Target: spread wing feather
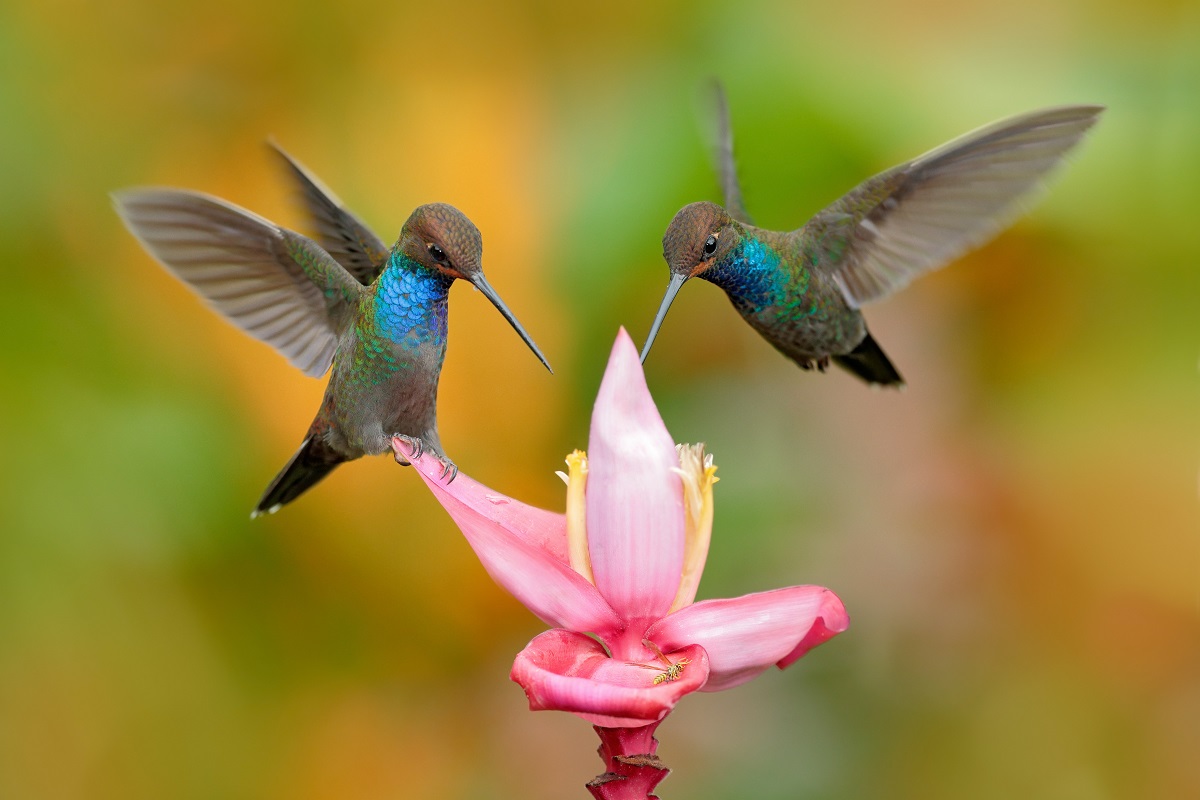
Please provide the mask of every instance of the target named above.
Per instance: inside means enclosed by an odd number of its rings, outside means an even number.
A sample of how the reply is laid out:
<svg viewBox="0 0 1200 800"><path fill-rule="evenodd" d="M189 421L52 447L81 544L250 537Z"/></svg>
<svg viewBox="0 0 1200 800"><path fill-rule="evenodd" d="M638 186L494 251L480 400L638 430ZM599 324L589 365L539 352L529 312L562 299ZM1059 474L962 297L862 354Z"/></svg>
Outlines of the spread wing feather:
<svg viewBox="0 0 1200 800"><path fill-rule="evenodd" d="M704 123L713 163L718 175L722 193L724 207L733 218L746 224L753 224L744 204L733 153L733 139L729 108L723 86L719 81L713 79L705 89Z"/></svg>
<svg viewBox="0 0 1200 800"><path fill-rule="evenodd" d="M272 141L267 143L281 159L297 185L305 208L313 222L318 244L359 281L364 285L370 285L382 270L390 252L382 241L343 204L341 200L312 173Z"/></svg>
<svg viewBox="0 0 1200 800"><path fill-rule="evenodd" d="M810 220L800 234L817 247L818 267L835 277L848 301L855 307L886 297L922 273L940 267L998 233L1020 213L1022 203L1096 122L1103 106L1067 106L1041 110L1003 120L970 133L913 160L871 178Z"/></svg>
<svg viewBox="0 0 1200 800"><path fill-rule="evenodd" d="M152 188L121 191L113 195L116 210L132 233L155 258L234 324L278 350L295 366L313 378L321 375L330 367L339 334L357 306L363 287L327 253L307 238L280 227L248 211L211 196L183 190Z"/></svg>

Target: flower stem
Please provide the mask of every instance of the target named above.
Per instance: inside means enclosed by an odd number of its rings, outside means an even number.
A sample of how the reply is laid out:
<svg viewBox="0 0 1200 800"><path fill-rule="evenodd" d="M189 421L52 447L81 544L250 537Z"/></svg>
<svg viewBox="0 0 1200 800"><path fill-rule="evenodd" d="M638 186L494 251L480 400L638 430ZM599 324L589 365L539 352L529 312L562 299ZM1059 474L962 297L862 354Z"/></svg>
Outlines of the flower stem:
<svg viewBox="0 0 1200 800"><path fill-rule="evenodd" d="M615 728L593 727L602 741L598 751L607 771L585 784L596 800L659 800L651 792L669 771L655 754L658 742L653 735L659 723L635 728Z"/></svg>

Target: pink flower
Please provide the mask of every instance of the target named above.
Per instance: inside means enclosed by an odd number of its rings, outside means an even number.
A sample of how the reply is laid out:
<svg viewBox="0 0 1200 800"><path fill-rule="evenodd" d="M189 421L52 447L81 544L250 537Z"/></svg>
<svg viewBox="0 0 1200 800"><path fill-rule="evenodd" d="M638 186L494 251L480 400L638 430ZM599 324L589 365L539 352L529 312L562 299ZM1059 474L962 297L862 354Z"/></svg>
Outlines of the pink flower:
<svg viewBox="0 0 1200 800"><path fill-rule="evenodd" d="M424 481L460 528L492 577L552 628L534 638L516 658L510 677L524 688L532 710L568 710L602 728L638 728L660 722L685 693L727 689L749 680L773 665L784 668L849 625L844 606L834 593L820 586L796 586L729 599L694 601L707 554L712 524L712 490L715 468L701 446L675 446L649 394L635 346L623 329L617 337L596 402L590 432L590 456L576 450L568 459L566 515L537 509L495 492L460 474L451 485L441 482L442 465L428 456L415 461ZM407 446L398 440L393 445L407 458Z"/></svg>

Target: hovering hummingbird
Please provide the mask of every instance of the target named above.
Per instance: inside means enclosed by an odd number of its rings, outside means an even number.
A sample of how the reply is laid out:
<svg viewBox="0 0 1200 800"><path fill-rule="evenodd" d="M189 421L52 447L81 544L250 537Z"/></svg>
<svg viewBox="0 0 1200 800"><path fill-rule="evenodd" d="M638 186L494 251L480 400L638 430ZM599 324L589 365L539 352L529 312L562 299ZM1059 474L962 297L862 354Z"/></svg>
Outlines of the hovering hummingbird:
<svg viewBox="0 0 1200 800"><path fill-rule="evenodd" d="M860 306L889 296L921 273L939 268L992 237L1011 222L1020 210L1018 201L1029 194L1096 121L1104 106L1065 106L1034 111L988 125L865 181L795 231L781 232L754 227L744 207L733 158L728 108L720 85L712 89L715 159L726 208L707 201L689 204L677 213L663 237L663 253L670 270L670 280L640 357L644 361L670 305L685 281L696 276L723 288L740 315L768 342L804 369L825 370L831 360L871 384L903 386L903 379L868 331Z"/></svg>
<svg viewBox="0 0 1200 800"><path fill-rule="evenodd" d="M273 144L300 187L320 244L223 200L196 192L165 188L132 189L114 193L114 206L126 225L149 253L235 325L272 346L308 376L319 377L333 366L323 401L299 449L268 486L251 516L274 512L318 482L340 463L366 455L392 452L392 436L405 438L417 453L433 453L443 464L443 476L453 480L458 468L444 454L436 426L436 393L446 348L448 291L455 278L470 281L494 304L548 370L546 358L487 281L481 269L481 236L475 225L455 207L437 202L414 209L390 250L306 169Z"/></svg>

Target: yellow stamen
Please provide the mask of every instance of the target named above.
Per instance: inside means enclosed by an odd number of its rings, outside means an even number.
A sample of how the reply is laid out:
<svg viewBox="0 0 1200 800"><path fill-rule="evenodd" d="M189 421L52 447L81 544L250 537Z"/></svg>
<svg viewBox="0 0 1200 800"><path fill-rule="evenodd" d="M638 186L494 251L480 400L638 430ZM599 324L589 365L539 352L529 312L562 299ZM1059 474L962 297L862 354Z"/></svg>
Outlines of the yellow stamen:
<svg viewBox="0 0 1200 800"><path fill-rule="evenodd" d="M681 466L673 470L681 476L684 493L685 519L685 549L682 576L676 596L670 608L672 612L688 605L694 601L710 544L713 518L713 484L719 480L715 475L716 468L711 455L705 453L703 444L676 446Z"/></svg>
<svg viewBox="0 0 1200 800"><path fill-rule="evenodd" d="M595 583L591 566L586 527L585 494L588 470L588 465L586 451L576 450L566 457L569 474L565 476L567 484L566 516L567 524L568 552L571 567L590 582Z"/></svg>

